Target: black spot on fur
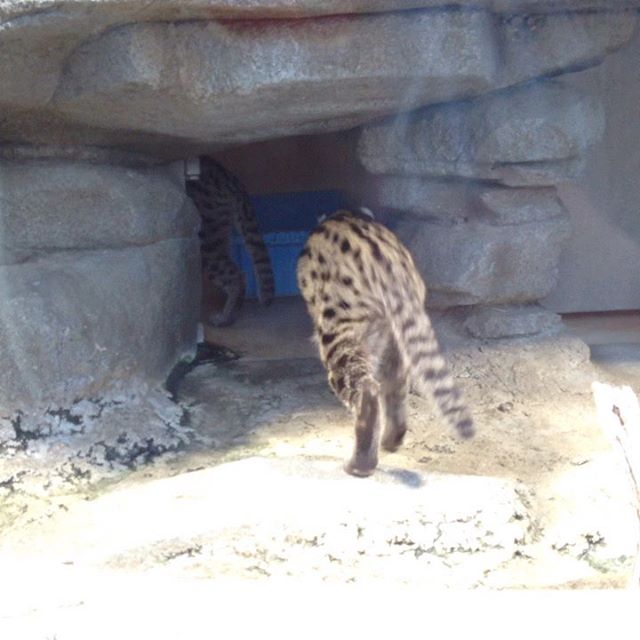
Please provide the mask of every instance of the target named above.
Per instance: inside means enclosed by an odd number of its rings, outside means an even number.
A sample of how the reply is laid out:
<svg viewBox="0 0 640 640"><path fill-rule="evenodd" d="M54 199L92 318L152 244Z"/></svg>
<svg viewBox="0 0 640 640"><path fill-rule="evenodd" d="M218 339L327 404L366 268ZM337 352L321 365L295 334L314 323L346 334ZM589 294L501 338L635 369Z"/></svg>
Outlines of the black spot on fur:
<svg viewBox="0 0 640 640"><path fill-rule="evenodd" d="M316 280L318 276L317 277L317 272L314 270L313 269L310 273L312 280Z"/></svg>
<svg viewBox="0 0 640 640"><path fill-rule="evenodd" d="M336 337L337 334L333 333L328 333L323 335L322 336L321 341L324 346L328 345L332 343Z"/></svg>
<svg viewBox="0 0 640 640"><path fill-rule="evenodd" d="M465 438L469 438L473 436L474 432L474 428L472 420L467 417L459 422L456 426L461 435Z"/></svg>
<svg viewBox="0 0 640 640"><path fill-rule="evenodd" d="M363 239L367 239L366 238L364 234L357 224L353 223L350 223L349 226L350 227L354 234Z"/></svg>
<svg viewBox="0 0 640 640"><path fill-rule="evenodd" d="M416 326L416 322L414 318L410 318L406 320L402 324L401 328L403 332L405 332L412 328Z"/></svg>
<svg viewBox="0 0 640 640"><path fill-rule="evenodd" d="M332 308L325 308L323 312L323 317L329 319L335 317L336 313L334 309Z"/></svg>
<svg viewBox="0 0 640 640"><path fill-rule="evenodd" d="M425 370L423 375L425 380L432 380L441 379L445 377L445 372L441 369L437 369L430 367ZM425 352L419 352L421 358L424 357L428 357L428 354Z"/></svg>
<svg viewBox="0 0 640 640"><path fill-rule="evenodd" d="M353 280L350 276L346 276L342 278L342 283L346 286L351 287L353 284Z"/></svg>
<svg viewBox="0 0 640 640"><path fill-rule="evenodd" d="M367 237L367 240L371 249L373 256L376 261L381 262L385 259L381 252L378 244Z"/></svg>
<svg viewBox="0 0 640 640"><path fill-rule="evenodd" d="M342 252L345 253L349 252L351 248L349 241L345 238L342 242L340 247Z"/></svg>

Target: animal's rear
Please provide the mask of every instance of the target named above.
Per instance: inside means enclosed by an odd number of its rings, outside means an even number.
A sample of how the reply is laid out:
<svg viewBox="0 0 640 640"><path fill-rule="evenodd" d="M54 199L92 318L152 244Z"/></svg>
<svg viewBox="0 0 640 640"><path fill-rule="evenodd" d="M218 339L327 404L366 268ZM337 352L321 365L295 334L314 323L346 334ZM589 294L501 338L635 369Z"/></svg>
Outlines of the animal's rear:
<svg viewBox="0 0 640 640"><path fill-rule="evenodd" d="M201 174L198 180L188 183L187 192L194 201L202 217L202 254L208 276L227 293L228 299L220 319L213 323L219 325L229 324L235 318L244 297L244 277L230 255L231 232L234 227L241 235L252 261L260 303L269 304L274 296L274 275L268 251L259 228L257 217L246 189L238 178L209 156L202 156L200 160Z"/></svg>
<svg viewBox="0 0 640 640"><path fill-rule="evenodd" d="M349 473L359 476L371 475L377 466L379 437L384 423L381 443L385 450L394 451L402 442L406 429L405 401L408 381L420 395L432 394L446 420L466 439L474 434L473 422L441 353L425 308L426 288L409 252L392 232L365 216L339 210L327 218L310 235L298 261L298 282L314 324L321 359L327 369L329 383L335 393L356 415L356 446L352 457L345 467Z"/></svg>

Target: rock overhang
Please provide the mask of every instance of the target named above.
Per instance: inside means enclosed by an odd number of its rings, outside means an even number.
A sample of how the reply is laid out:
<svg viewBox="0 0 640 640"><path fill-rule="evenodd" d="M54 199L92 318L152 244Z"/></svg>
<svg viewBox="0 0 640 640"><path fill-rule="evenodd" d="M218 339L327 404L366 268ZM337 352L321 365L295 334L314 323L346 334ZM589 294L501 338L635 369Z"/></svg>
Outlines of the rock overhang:
<svg viewBox="0 0 640 640"><path fill-rule="evenodd" d="M352 128L380 117L426 105L477 96L535 78L592 65L629 40L635 27L636 13L623 11L638 2L459 2L457 8L438 0L418 2L335 2L280 0L266 3L235 0L224 2L162 2L143 7L115 0L110 2L8 3L0 7L0 104L5 116L0 125L0 140L28 143L84 143L146 151L175 158L197 152L198 144L212 147L299 134L315 134ZM536 10L536 16L512 16Z"/></svg>

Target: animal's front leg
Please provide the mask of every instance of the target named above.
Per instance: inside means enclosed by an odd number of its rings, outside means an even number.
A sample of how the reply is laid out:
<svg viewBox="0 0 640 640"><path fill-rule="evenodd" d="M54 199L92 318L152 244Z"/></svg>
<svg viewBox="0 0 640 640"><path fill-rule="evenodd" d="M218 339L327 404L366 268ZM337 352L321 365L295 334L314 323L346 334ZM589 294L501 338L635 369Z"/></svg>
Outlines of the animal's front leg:
<svg viewBox="0 0 640 640"><path fill-rule="evenodd" d="M378 385L371 380L365 380L362 384L359 400L356 410L355 439L355 447L353 455L345 467L345 471L353 476L366 477L373 474L378 462L378 444L380 432L380 414L378 394Z"/></svg>

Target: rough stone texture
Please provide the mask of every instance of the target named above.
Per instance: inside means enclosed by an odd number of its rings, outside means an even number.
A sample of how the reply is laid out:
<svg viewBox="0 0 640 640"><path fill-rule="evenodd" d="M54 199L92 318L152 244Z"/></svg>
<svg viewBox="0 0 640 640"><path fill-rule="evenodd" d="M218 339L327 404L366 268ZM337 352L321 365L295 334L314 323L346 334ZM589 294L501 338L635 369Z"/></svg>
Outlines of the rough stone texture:
<svg viewBox="0 0 640 640"><path fill-rule="evenodd" d="M549 293L555 285L559 254L570 229L568 215L553 188L524 188L516 189L484 186L476 183L441 183L389 176L381 180L379 196L383 204L390 208L379 217L394 230L410 249L417 265L426 279L430 293L428 303L432 308L456 305L520 303L540 299Z"/></svg>
<svg viewBox="0 0 640 640"><path fill-rule="evenodd" d="M199 221L191 202L185 198L183 182L169 167L138 169L53 159L17 162L0 162L0 264L14 264L52 251L121 248L129 246L142 246L177 237L193 238L197 232Z"/></svg>
<svg viewBox="0 0 640 640"><path fill-rule="evenodd" d="M588 147L599 139L604 129L604 115L600 104L594 97L583 95L557 81L546 81L476 99L470 102L431 107L396 120L364 129L359 142L359 157L366 168L373 173L436 176L453 176L497 181L512 186L553 185L575 175L580 166L580 159Z"/></svg>
<svg viewBox="0 0 640 640"><path fill-rule="evenodd" d="M192 577L305 578L345 581L351 579L404 581L410 574L415 585L470 588L483 580L483 575L521 550L530 523L516 484L497 478L479 478L471 476L406 475L406 479L380 475L367 485L338 474L331 463L248 459L177 478L162 480L135 491L115 492L65 518L65 533L58 531L47 553L73 564L107 571L156 570L164 568L169 558L183 558L181 573ZM120 528L106 541L101 532L124 511L130 514L129 526ZM23 557L32 555L29 549L15 544L2 550ZM168 508L174 517L164 517ZM90 531L83 523L92 522Z"/></svg>
<svg viewBox="0 0 640 640"><path fill-rule="evenodd" d="M493 187L474 182L441 182L413 177L385 176L375 183L378 203L386 209L399 210L420 218L440 220L451 223L456 221L475 220L498 225L513 225L567 216L566 211L554 188L541 187L537 188L513 188ZM392 223L393 219L389 218L387 222ZM381 215L387 217L383 211Z"/></svg>
<svg viewBox="0 0 640 640"><path fill-rule="evenodd" d="M564 217L568 214L563 204L554 188L539 188L531 189L523 188L515 189L493 188L488 187L480 190L477 203L484 208L488 220L500 225L518 224Z"/></svg>
<svg viewBox="0 0 640 640"><path fill-rule="evenodd" d="M79 48L69 59L53 100L57 109L75 121L101 127L131 129L210 141L247 140L347 128L382 114L436 100L441 101L489 90L495 74L490 15L480 12L465 13L398 14L355 18L334 17L318 21L259 23L202 23L133 25L119 28Z"/></svg>
<svg viewBox="0 0 640 640"><path fill-rule="evenodd" d="M635 20L631 14L584 13L549 16L540 14L528 15L508 15L501 20L501 26L503 65L503 85L510 85L535 77L580 69L601 62L606 54L630 39L635 26Z"/></svg>
<svg viewBox="0 0 640 640"><path fill-rule="evenodd" d="M0 336L0 406L7 415L40 415L45 409L68 406L81 398L93 397L128 386L135 377L152 384L162 382L178 359L194 351L199 299L199 248L196 234L199 220L174 166L135 166L135 158L129 158L130 166L111 166L102 153L85 151L83 161L55 157L0 160ZM7 157L26 155L15 148Z"/></svg>
<svg viewBox="0 0 640 640"><path fill-rule="evenodd" d="M41 13L53 8L66 17L85 17L90 12L111 24L120 18L120 22L130 22L134 17L146 21L155 20L232 18L236 19L271 18L289 18L358 13L384 12L425 8L448 8L454 6L489 9L493 11L510 13L521 12L555 12L565 10L602 10L621 9L640 6L639 0L458 0L454 2L447 0L179 0L157 0L151 4L142 6L130 0L78 0L3 0L0 4L0 18L4 21Z"/></svg>
<svg viewBox="0 0 640 640"><path fill-rule="evenodd" d="M198 291L194 285L199 267L198 239L173 239L139 247L53 254L21 264L0 267L0 282L3 290L0 307L0 360L4 363L0 372L0 406L9 413L14 409L28 412L72 403L79 398L99 395L107 389L126 386L136 375L157 383L164 379L177 360L193 351L197 326Z"/></svg>
<svg viewBox="0 0 640 640"><path fill-rule="evenodd" d="M437 308L457 305L521 303L540 299L549 293L555 286L559 253L569 233L569 223L566 216L522 224L501 226L472 220L450 224L397 214L394 218L393 229L412 253L429 289L428 305Z"/></svg>
<svg viewBox="0 0 640 640"><path fill-rule="evenodd" d="M536 305L504 306L481 307L474 309L465 321L464 327L471 335L477 338L486 338L493 339L520 336L527 336L561 331L562 323L560 316Z"/></svg>
<svg viewBox="0 0 640 640"><path fill-rule="evenodd" d="M588 348L578 340L559 336L536 340L453 343L448 338L460 330L452 314L434 314L436 329L478 424L478 435L469 443L452 438L429 400L410 397L407 440L398 452L381 456L379 471L366 481L346 476L340 467L352 444L353 419L331 394L318 358L278 358L281 344L299 340L298 353L311 353L312 346L304 332L283 335L278 322L305 318L301 300L277 301L264 314L242 317L248 357L226 362L222 357L192 369L179 387L179 404L171 409L166 399L154 398L162 422L173 425L174 437L190 442L187 456L161 455L150 466L133 456L135 472L126 469L129 458L89 456L91 437L111 445L116 434L116 410L84 431L26 442L0 464L0 567L22 579L7 595L11 613L56 610L74 604L77 613L98 594L91 590L119 576L156 581L241 579L254 580L328 581L333 585L350 581L397 586L502 588L623 587L631 575L638 537L637 513L623 463L602 429L601 416L611 416L612 403L621 408L624 421L632 419L613 388L599 384L596 413L590 388L593 380L607 381L607 373L590 365ZM135 421L126 422L129 441L136 441ZM255 357L267 344L272 352L263 361ZM640 369L627 379L640 389ZM72 415L91 413L91 407L75 407ZM180 427L187 413L190 429ZM120 480L109 487L105 479Z"/></svg>
<svg viewBox="0 0 640 640"><path fill-rule="evenodd" d="M4 116L0 125L0 139L29 143L112 145L151 151L168 159L197 153L198 144L259 139L302 132L319 132L351 127L385 113L453 98L475 95L533 77L594 64L630 39L635 23L634 13L590 13L502 20L483 10L460 12L429 10L388 14L374 12L398 7L395 2L340 3L340 16L331 15L317 20L215 22L216 18L294 16L335 13L332 3L299 2L263 3L153 2L142 6L129 2L79 2L3 4L4 20L0 34L0 100ZM598 3L575 3L583 9ZM425 3L402 3L404 9Z"/></svg>

